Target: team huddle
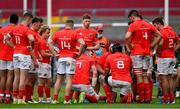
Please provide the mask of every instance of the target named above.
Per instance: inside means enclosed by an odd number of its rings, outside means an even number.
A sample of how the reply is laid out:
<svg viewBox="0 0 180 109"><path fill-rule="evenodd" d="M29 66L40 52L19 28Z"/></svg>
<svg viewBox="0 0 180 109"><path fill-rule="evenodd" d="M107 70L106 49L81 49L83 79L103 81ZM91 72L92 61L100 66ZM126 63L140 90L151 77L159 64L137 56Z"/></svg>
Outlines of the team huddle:
<svg viewBox="0 0 180 109"><path fill-rule="evenodd" d="M29 13L25 13L20 24L18 24L18 17L16 14L12 14L9 19L10 24L0 29L0 102L3 103L24 104L31 103L41 103L45 102L55 104L59 103L59 94L62 86L65 81L65 90L63 103L65 104L89 102L96 103L102 100L108 103L115 103L117 96L120 96L120 103L130 103L134 102L141 103L151 103L152 99L153 82L152 79L153 61L152 57L155 56L157 61L157 75L163 95L162 103L166 104L175 102L174 92L176 87L178 85L180 76L178 58L176 59L175 54L178 56L179 43L179 39L177 35L171 27L166 25L161 17L155 18L151 24L143 19L143 18L136 9L129 12L128 18L130 19L127 33L125 35L125 47L118 43L110 44L109 40L103 35L103 25L98 25L95 29L90 28L91 16L87 14L83 16L82 21L83 27L75 29L73 20L67 20L64 29L57 31L50 38L50 27L43 24L43 20L38 17L33 17L33 15ZM53 56L55 59L55 66L57 70L54 87L54 92L51 96L52 72L52 67L50 63ZM37 82L38 102L34 100L34 87ZM106 95L104 96L99 94L101 84ZM177 71L173 71L176 63ZM137 100L137 95L139 96Z"/></svg>

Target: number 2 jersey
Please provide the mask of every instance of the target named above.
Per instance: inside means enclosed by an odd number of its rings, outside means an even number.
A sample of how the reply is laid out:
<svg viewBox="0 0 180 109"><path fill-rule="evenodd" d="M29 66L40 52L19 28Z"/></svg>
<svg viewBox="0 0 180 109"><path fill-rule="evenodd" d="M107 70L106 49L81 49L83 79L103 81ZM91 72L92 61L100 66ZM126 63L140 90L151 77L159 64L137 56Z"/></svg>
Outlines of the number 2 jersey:
<svg viewBox="0 0 180 109"><path fill-rule="evenodd" d="M138 20L129 25L128 31L132 33L131 42L133 44L133 48L131 50L131 55L150 55L151 49L150 50L151 39L153 39L153 35L152 35L156 30L154 26L145 21L141 20Z"/></svg>
<svg viewBox="0 0 180 109"><path fill-rule="evenodd" d="M168 26L164 27L164 28L160 30L162 36L163 42L161 53L160 57L163 58L175 58L174 52L175 44L179 39L177 35L170 26Z"/></svg>
<svg viewBox="0 0 180 109"><path fill-rule="evenodd" d="M13 30L16 26L11 24L7 26L2 28L1 30L0 28L0 60L12 61L13 59L13 55L14 49L5 43L5 36L8 34L12 35Z"/></svg>
<svg viewBox="0 0 180 109"><path fill-rule="evenodd" d="M53 41L54 42L58 44L58 48L60 49L59 56L60 58L65 57L77 58L76 57L75 53L76 51L76 43L78 39L78 37L76 37L76 35L74 31L75 30L69 29L64 29L60 31L59 31L54 34L52 39Z"/></svg>
<svg viewBox="0 0 180 109"><path fill-rule="evenodd" d="M113 80L117 80L124 81L132 83L131 74L130 75L131 67L131 63L132 65L131 58L129 56L119 52L116 52L116 53L108 55L108 56L105 63L105 69L108 68L110 69L112 77Z"/></svg>

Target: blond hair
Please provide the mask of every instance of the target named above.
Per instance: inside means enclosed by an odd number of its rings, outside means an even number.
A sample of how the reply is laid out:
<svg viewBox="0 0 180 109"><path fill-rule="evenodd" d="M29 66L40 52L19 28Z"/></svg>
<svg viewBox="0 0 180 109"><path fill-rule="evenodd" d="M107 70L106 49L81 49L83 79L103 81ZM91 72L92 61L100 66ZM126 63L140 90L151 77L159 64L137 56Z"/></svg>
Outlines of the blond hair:
<svg viewBox="0 0 180 109"><path fill-rule="evenodd" d="M46 31L48 28L50 31L50 27L46 25L45 25L41 26L41 27L39 31L40 36L41 35L45 32L46 32Z"/></svg>

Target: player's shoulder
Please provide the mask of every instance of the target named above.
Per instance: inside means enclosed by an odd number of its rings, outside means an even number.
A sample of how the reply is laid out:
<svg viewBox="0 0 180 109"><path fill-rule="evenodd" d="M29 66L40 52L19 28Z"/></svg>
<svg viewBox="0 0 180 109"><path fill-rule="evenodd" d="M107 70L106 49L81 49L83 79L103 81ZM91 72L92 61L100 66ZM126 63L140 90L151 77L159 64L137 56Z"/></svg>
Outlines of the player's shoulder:
<svg viewBox="0 0 180 109"><path fill-rule="evenodd" d="M93 28L89 28L89 31L96 33L98 32Z"/></svg>
<svg viewBox="0 0 180 109"><path fill-rule="evenodd" d="M82 27L80 28L78 28L73 31L77 32L80 32L84 29Z"/></svg>

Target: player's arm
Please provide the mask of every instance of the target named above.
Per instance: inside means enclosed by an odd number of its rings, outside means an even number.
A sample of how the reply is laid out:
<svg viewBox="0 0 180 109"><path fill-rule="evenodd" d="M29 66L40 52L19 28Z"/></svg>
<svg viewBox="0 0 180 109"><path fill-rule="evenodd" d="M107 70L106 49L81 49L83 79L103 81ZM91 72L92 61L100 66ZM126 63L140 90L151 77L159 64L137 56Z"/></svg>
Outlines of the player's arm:
<svg viewBox="0 0 180 109"><path fill-rule="evenodd" d="M33 48L34 49L35 44L35 40L33 35L32 34L28 34L30 35L27 35L27 39L28 38L30 43L30 47L27 48L30 50L30 52Z"/></svg>
<svg viewBox="0 0 180 109"><path fill-rule="evenodd" d="M102 67L98 64L96 66L98 72L102 73L100 74L105 74L105 72Z"/></svg>
<svg viewBox="0 0 180 109"><path fill-rule="evenodd" d="M105 63L105 69L104 67L105 71L105 75L108 75L110 72L110 67L109 58L107 56Z"/></svg>
<svg viewBox="0 0 180 109"><path fill-rule="evenodd" d="M51 40L50 44L49 42L49 49L51 53L55 56L58 56L58 53L55 51L54 46L54 41Z"/></svg>
<svg viewBox="0 0 180 109"><path fill-rule="evenodd" d="M155 34L156 38L154 38L153 42L151 44L151 48L154 48L156 44L158 44L161 40L162 39L161 34L157 29L154 33L154 36Z"/></svg>
<svg viewBox="0 0 180 109"><path fill-rule="evenodd" d="M53 56L52 53L49 52L48 54L45 50L40 50L40 53L42 57L49 57Z"/></svg>
<svg viewBox="0 0 180 109"><path fill-rule="evenodd" d="M177 51L180 47L180 41L178 37L178 35L176 40L175 44L176 42L175 46L174 51Z"/></svg>
<svg viewBox="0 0 180 109"><path fill-rule="evenodd" d="M77 40L80 45L79 50L78 54L77 52L77 57L81 56L81 55L83 52L85 48L85 44L86 45L84 40L81 38L80 38Z"/></svg>
<svg viewBox="0 0 180 109"><path fill-rule="evenodd" d="M133 44L132 46L131 41L132 32L130 32L128 31L125 36L125 40L127 44L128 48L131 48L129 49L133 48Z"/></svg>
<svg viewBox="0 0 180 109"><path fill-rule="evenodd" d="M91 70L93 74L92 77L92 85L94 88L97 82L97 70L95 65L94 64L91 66Z"/></svg>
<svg viewBox="0 0 180 109"><path fill-rule="evenodd" d="M97 44L94 46L87 47L88 50L99 50L100 48L100 44Z"/></svg>
<svg viewBox="0 0 180 109"><path fill-rule="evenodd" d="M5 39L4 39L6 44L13 48L14 48L14 45L12 41L11 42L11 38L12 38L10 34L8 34L10 33L6 34Z"/></svg>

